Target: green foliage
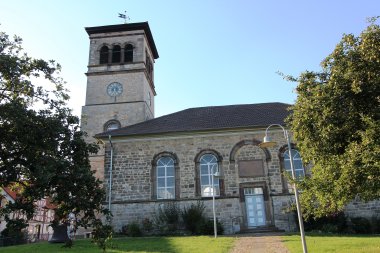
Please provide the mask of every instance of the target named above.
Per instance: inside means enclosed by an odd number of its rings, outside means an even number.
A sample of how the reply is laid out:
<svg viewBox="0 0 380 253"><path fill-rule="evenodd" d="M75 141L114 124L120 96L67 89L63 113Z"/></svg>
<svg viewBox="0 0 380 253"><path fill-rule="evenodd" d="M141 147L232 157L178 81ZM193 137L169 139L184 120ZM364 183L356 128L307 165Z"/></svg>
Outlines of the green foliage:
<svg viewBox="0 0 380 253"><path fill-rule="evenodd" d="M153 229L153 223L149 218L145 218L142 222L142 227L144 231L145 232L151 232Z"/></svg>
<svg viewBox="0 0 380 253"><path fill-rule="evenodd" d="M341 233L346 232L347 224L347 219L343 211L333 215L331 215L318 218L312 218L304 222L304 225L305 231L320 231L326 233Z"/></svg>
<svg viewBox="0 0 380 253"><path fill-rule="evenodd" d="M92 234L93 235L92 242L96 244L103 252L103 253L106 252L107 248L111 247L112 246L113 230L112 226L107 224L104 224L100 221L95 224L95 228Z"/></svg>
<svg viewBox="0 0 380 253"><path fill-rule="evenodd" d="M182 218L184 222L185 228L189 230L192 234L200 234L200 226L204 219L203 214L203 212L205 208L204 203L200 201L199 200L196 204L192 203L189 207L184 207L182 213Z"/></svg>
<svg viewBox="0 0 380 253"><path fill-rule="evenodd" d="M214 235L214 223L213 219L203 219L202 223L200 225L200 234L205 235ZM222 224L217 219L216 221L217 229L217 233L218 235L222 235L224 233L224 229Z"/></svg>
<svg viewBox="0 0 380 253"><path fill-rule="evenodd" d="M17 218L18 219L6 219L7 223L7 225L5 229L1 232L1 235L4 239L3 244L4 246L17 244L21 244L26 242L26 232L25 228L27 227L25 219L21 219Z"/></svg>
<svg viewBox="0 0 380 253"><path fill-rule="evenodd" d="M121 232L124 236L125 235L133 237L137 237L142 236L142 232L138 223L137 222L133 222L126 225L122 226Z"/></svg>
<svg viewBox="0 0 380 253"><path fill-rule="evenodd" d="M312 164L312 176L298 183L302 190L301 199L306 217L320 217L342 211L344 206L357 196L366 201L380 198L380 74L380 27L375 23L376 17L363 32L358 36L350 34L344 35L341 41L330 55L326 57L321 64L322 70L318 72L306 71L297 78L288 78L299 82L296 91L298 95L296 102L292 108L293 112L288 121L302 155L304 162Z"/></svg>
<svg viewBox="0 0 380 253"><path fill-rule="evenodd" d="M9 187L16 190L18 197L14 203L9 202L1 212L9 220L10 215L15 212L29 219L34 216L34 202L47 197L56 207L56 216L59 221L66 218L68 213L74 210L75 214L80 214L81 218L78 225L87 226L95 220L99 212L104 212L101 204L104 198L104 193L100 181L95 178L89 162L89 154L97 152L98 148L96 144L87 144L84 140L85 133L80 130L79 119L71 114L71 110L66 107L66 102L69 97L64 87L64 81L59 76L60 66L53 61L46 61L29 57L22 49L21 44L22 40L18 37L11 40L7 34L0 32L0 134L1 138L0 159L0 187Z"/></svg>
<svg viewBox="0 0 380 253"><path fill-rule="evenodd" d="M166 202L162 204L158 205L154 218L156 226L163 232L174 232L178 228L181 211L179 207L177 202L171 201L173 202Z"/></svg>
<svg viewBox="0 0 380 253"><path fill-rule="evenodd" d="M369 234L372 232L371 228L371 224L369 220L367 218L361 217L353 217L351 218L352 228L355 232L355 233L362 234Z"/></svg>

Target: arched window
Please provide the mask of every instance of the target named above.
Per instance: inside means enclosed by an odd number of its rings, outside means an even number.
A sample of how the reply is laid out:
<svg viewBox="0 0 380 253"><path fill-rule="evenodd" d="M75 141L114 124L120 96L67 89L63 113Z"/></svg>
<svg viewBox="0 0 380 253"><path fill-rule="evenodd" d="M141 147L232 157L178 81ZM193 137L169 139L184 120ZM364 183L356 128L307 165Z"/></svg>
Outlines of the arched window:
<svg viewBox="0 0 380 253"><path fill-rule="evenodd" d="M102 64L106 64L108 63L109 49L107 46L103 46L100 51L100 59L99 63Z"/></svg>
<svg viewBox="0 0 380 253"><path fill-rule="evenodd" d="M171 157L165 156L166 157L161 157L157 162L156 170L157 190L157 199L174 199L175 197L175 172L174 161Z"/></svg>
<svg viewBox="0 0 380 253"><path fill-rule="evenodd" d="M121 126L120 122L116 120L111 120L107 121L104 125L104 130L105 132L115 130L120 128Z"/></svg>
<svg viewBox="0 0 380 253"><path fill-rule="evenodd" d="M293 158L294 169L296 178L303 178L305 174L305 172L300 154L297 150L293 149L291 149L291 154ZM291 174L291 170L290 159L289 150L285 150L284 153L284 163L285 171Z"/></svg>
<svg viewBox="0 0 380 253"><path fill-rule="evenodd" d="M200 180L201 196L204 197L219 196L220 194L219 179L214 176L216 172L219 172L218 162L216 156L212 154L204 154L200 159Z"/></svg>
<svg viewBox="0 0 380 253"><path fill-rule="evenodd" d="M121 47L119 45L115 45L112 50L112 63L120 63L121 59Z"/></svg>
<svg viewBox="0 0 380 253"><path fill-rule="evenodd" d="M133 46L131 44L127 44L125 47L124 54L124 62L133 62Z"/></svg>

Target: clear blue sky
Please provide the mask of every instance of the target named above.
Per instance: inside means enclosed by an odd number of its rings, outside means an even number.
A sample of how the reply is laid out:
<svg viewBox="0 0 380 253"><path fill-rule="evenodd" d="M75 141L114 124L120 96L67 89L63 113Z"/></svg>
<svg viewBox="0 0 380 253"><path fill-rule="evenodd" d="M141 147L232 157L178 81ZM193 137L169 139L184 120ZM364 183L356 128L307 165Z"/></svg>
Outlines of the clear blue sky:
<svg viewBox="0 0 380 253"><path fill-rule="evenodd" d="M297 97L293 90L296 85L285 81L275 72L279 71L296 76L305 70L319 70L319 64L333 49L340 40L343 33L353 33L357 35L367 26L366 17L379 15L380 0L315 0L311 1L301 0L288 1L270 0L265 1L247 0L164 0L160 1L146 0L102 0L68 0L62 1L48 0L18 0L6 1L2 0L0 7L0 30L12 35L16 34L24 38L24 47L31 56L46 59L54 59L63 66L62 77L67 81L72 97L69 105L78 116L85 101L86 78L84 74L87 70L89 42L85 27L119 24L124 22L116 16L126 10L131 22L149 22L160 57L155 63L156 109L156 117L191 107L270 102L278 102L293 103Z"/></svg>

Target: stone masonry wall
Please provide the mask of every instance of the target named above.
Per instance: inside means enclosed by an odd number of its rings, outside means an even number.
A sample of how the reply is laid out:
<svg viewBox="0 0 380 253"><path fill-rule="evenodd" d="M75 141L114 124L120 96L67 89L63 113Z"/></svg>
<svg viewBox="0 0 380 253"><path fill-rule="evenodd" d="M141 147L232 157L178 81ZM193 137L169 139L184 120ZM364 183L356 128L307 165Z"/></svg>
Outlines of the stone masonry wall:
<svg viewBox="0 0 380 253"><path fill-rule="evenodd" d="M209 150L217 152L221 157L220 170L224 178L224 187L225 195L216 198L216 210L218 219L224 224L226 232L232 232L232 219L239 219L243 223L244 207L239 190L239 184L244 183L266 182L270 196L268 206L270 210L270 224L286 230L293 225L284 224L289 218L281 209L285 202L279 198L271 197L283 193L280 168L278 160L278 150L281 145L264 150L257 146L264 136L263 130L256 133L235 133L200 135L189 136L165 137L154 139L149 139L126 141L115 139L113 141L114 150L113 163L112 208L116 229L134 220L140 220L151 215L155 206L163 201L152 200L152 161L155 156L163 152L172 152L178 157L180 196L178 200L182 206L193 201L200 200L205 202L207 216L212 218L211 199L196 196L196 172L195 157L201 152ZM238 171L238 160L253 160L262 159L264 164L265 176L256 178L239 178ZM105 176L109 174L109 146L106 146L106 153ZM282 133L274 131L271 136L280 143L284 143ZM230 161L231 152L242 140L248 143L240 146L234 156L234 161ZM108 188L108 176L106 176L105 182ZM272 209L272 205L277 208ZM270 157L267 159L268 153Z"/></svg>

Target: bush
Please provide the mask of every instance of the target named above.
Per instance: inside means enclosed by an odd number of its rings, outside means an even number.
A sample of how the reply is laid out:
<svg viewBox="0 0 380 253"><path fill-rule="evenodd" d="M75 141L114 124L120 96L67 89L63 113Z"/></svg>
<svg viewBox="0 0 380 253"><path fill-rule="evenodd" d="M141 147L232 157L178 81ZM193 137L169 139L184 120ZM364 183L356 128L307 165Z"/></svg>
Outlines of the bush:
<svg viewBox="0 0 380 253"><path fill-rule="evenodd" d="M380 234L380 218L375 216L371 218L372 230L373 233L376 234Z"/></svg>
<svg viewBox="0 0 380 253"><path fill-rule="evenodd" d="M122 227L120 232L124 235L130 236L133 237L138 237L142 235L142 232L137 222L133 222L123 226Z"/></svg>
<svg viewBox="0 0 380 253"><path fill-rule="evenodd" d="M155 219L155 223L159 228L162 232L168 232L166 231L172 232L176 230L178 228L180 215L181 212L179 207L177 203L175 202L168 202L158 206L154 219Z"/></svg>
<svg viewBox="0 0 380 253"><path fill-rule="evenodd" d="M192 234L199 234L200 232L200 226L204 220L203 216L203 212L205 208L203 202L198 201L197 204L192 203L189 207L185 207L182 212L182 218L184 222L185 228L189 230Z"/></svg>
<svg viewBox="0 0 380 253"><path fill-rule="evenodd" d="M371 233L371 225L370 221L366 218L362 217L352 217L351 219L352 225L352 229L356 232L354 233L361 234L367 234Z"/></svg>
<svg viewBox="0 0 380 253"><path fill-rule="evenodd" d="M110 247L112 247L113 229L111 225L105 225L100 222L98 222L95 226L95 228L92 234L93 234L93 237L92 242L97 244L100 249L104 252L106 252L106 249Z"/></svg>
<svg viewBox="0 0 380 253"><path fill-rule="evenodd" d="M200 225L200 234L205 235L214 235L214 223L213 219L204 219L202 223ZM224 229L222 224L217 220L216 222L217 224L217 233L218 235L222 235L224 233Z"/></svg>
<svg viewBox="0 0 380 253"><path fill-rule="evenodd" d="M304 222L304 225L305 231L320 231L328 233L340 233L345 232L347 227L347 219L344 213L343 212L339 212L339 213L332 215L324 217L313 219L308 219L310 220Z"/></svg>
<svg viewBox="0 0 380 253"><path fill-rule="evenodd" d="M145 218L142 222L142 227L145 232L149 232L152 231L153 227L153 223L149 218Z"/></svg>

